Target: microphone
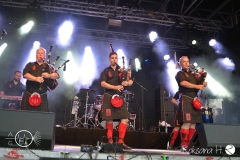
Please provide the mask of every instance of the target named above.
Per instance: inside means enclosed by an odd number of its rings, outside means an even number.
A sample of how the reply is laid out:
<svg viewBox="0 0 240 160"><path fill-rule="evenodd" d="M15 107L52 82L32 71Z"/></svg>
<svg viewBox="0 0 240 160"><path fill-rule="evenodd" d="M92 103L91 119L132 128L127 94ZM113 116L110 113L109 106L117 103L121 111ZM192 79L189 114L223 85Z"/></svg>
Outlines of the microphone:
<svg viewBox="0 0 240 160"><path fill-rule="evenodd" d="M61 56L57 56L56 58L52 63L53 67L54 66L60 57Z"/></svg>

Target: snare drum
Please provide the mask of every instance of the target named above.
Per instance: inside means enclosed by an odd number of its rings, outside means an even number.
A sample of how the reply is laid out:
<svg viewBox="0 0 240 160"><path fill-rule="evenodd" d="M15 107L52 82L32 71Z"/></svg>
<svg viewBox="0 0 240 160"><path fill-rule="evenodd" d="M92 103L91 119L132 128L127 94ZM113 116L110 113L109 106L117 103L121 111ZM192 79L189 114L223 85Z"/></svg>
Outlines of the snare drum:
<svg viewBox="0 0 240 160"><path fill-rule="evenodd" d="M100 111L101 109L102 103L103 101L102 100L103 96L101 95L99 95L95 97L94 102L94 107L95 109Z"/></svg>
<svg viewBox="0 0 240 160"><path fill-rule="evenodd" d="M123 95L125 102L133 102L134 100L134 93L131 91L125 91L124 90Z"/></svg>
<svg viewBox="0 0 240 160"><path fill-rule="evenodd" d="M96 110L93 104L88 104L87 107L87 114L88 118L95 118L98 112L98 110Z"/></svg>

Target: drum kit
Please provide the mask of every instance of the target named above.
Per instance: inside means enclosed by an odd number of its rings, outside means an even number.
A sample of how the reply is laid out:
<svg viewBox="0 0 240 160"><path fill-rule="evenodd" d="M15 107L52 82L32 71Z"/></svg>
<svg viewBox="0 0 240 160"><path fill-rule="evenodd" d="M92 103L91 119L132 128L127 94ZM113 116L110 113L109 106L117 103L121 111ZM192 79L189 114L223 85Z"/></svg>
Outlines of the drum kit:
<svg viewBox="0 0 240 160"><path fill-rule="evenodd" d="M89 104L88 102L89 96L89 92L91 92L93 93L97 91L90 89L80 89L80 93L81 91L86 93L86 100L82 100L80 99L76 96L73 98L72 113L73 114L75 115L73 120L66 124L65 126L78 127L82 126L85 128L95 128L93 129L100 128L105 128L106 121L102 120L101 121L100 113L103 101L103 97L102 95L98 95L94 98L94 102L93 104ZM135 130L135 124L136 114L134 114L132 110L128 108L129 104L129 103L134 101L134 93L131 91L123 91L123 96L127 106L129 114L130 114L130 119L128 127L129 130ZM82 117L78 117L78 110L85 101L85 112L83 116ZM118 122L114 122L114 128L117 128L118 124Z"/></svg>

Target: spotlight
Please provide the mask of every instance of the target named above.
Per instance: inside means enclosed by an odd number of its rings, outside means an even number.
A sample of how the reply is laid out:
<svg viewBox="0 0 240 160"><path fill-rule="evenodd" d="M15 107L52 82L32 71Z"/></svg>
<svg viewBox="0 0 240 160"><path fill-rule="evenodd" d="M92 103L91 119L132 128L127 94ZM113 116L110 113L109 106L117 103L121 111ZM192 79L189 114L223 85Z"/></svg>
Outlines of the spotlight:
<svg viewBox="0 0 240 160"><path fill-rule="evenodd" d="M58 33L59 43L63 46L65 46L69 44L69 41L71 37L73 30L73 24L69 21L65 21L59 28Z"/></svg>
<svg viewBox="0 0 240 160"><path fill-rule="evenodd" d="M164 60L167 61L169 60L170 56L168 55L164 55Z"/></svg>
<svg viewBox="0 0 240 160"><path fill-rule="evenodd" d="M194 45L198 42L196 40L192 40L192 44Z"/></svg>
<svg viewBox="0 0 240 160"><path fill-rule="evenodd" d="M215 39L211 39L209 42L210 47L211 46L214 46L216 44L216 40Z"/></svg>
<svg viewBox="0 0 240 160"><path fill-rule="evenodd" d="M141 64L138 58L135 58L135 69L137 73L139 70L141 70ZM145 59L145 61L146 61L146 60Z"/></svg>
<svg viewBox="0 0 240 160"><path fill-rule="evenodd" d="M24 25L20 28L20 32L22 35L28 33L31 29L33 27L34 23L33 21L30 21Z"/></svg>
<svg viewBox="0 0 240 160"><path fill-rule="evenodd" d="M149 37L151 42L153 42L158 38L158 34L154 31L153 31L149 33Z"/></svg>
<svg viewBox="0 0 240 160"><path fill-rule="evenodd" d="M0 57L1 55L7 46L7 43L5 43L1 45L0 48Z"/></svg>

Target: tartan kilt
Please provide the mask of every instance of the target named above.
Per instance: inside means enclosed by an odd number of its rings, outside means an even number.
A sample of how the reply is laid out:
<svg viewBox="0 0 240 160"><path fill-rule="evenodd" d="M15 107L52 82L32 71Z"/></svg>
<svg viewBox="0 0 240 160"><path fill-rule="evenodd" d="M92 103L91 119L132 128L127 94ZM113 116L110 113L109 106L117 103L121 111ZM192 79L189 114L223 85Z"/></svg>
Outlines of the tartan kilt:
<svg viewBox="0 0 240 160"><path fill-rule="evenodd" d="M40 94L41 98L42 98L42 102L41 102L40 106L36 107L32 107L29 103L28 100L31 95L31 93L27 91L25 91L22 99L21 106L21 110L35 111L44 112L49 112L48 105L47 93L43 94Z"/></svg>
<svg viewBox="0 0 240 160"><path fill-rule="evenodd" d="M125 101L123 99L123 103L122 107L118 108L113 107L111 103L111 98L113 97L109 94L105 93L104 95L103 93L103 102L101 111L102 119L103 120L113 120L128 119L130 117L128 111L127 106ZM121 97L122 99L124 98L122 97Z"/></svg>
<svg viewBox="0 0 240 160"><path fill-rule="evenodd" d="M182 95L180 99L178 115L178 123L182 124L183 123L202 123L202 117L201 110L197 110L193 107L192 102L193 98L188 97L184 95Z"/></svg>

